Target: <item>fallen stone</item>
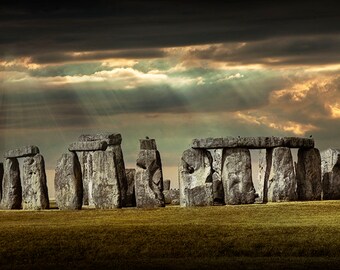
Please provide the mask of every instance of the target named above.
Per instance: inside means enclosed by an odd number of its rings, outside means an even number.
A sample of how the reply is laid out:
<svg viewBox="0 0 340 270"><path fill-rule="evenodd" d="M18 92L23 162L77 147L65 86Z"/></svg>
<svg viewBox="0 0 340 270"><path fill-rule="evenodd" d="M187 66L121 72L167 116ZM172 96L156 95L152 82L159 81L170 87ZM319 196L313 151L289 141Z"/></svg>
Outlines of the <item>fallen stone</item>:
<svg viewBox="0 0 340 270"><path fill-rule="evenodd" d="M213 193L214 205L223 205L224 203L224 190L223 188L221 172L222 168L222 159L223 149L219 148L221 149L212 149L208 151L211 153L212 159L212 165L213 173L212 178L213 182Z"/></svg>
<svg viewBox="0 0 340 270"><path fill-rule="evenodd" d="M2 190L3 176L4 172L3 163L0 163L0 201L1 203L2 194Z"/></svg>
<svg viewBox="0 0 340 270"><path fill-rule="evenodd" d="M165 207L165 201L163 191L163 182L162 165L160 155L157 150L149 150L141 149L138 156L137 161L135 180L136 206L142 208Z"/></svg>
<svg viewBox="0 0 340 270"><path fill-rule="evenodd" d="M255 199L255 191L252 180L251 161L250 152L248 149L238 148L232 148L228 149L225 149L223 153L222 180L224 189L225 199L225 203L233 205L238 204L249 204L254 203Z"/></svg>
<svg viewBox="0 0 340 270"><path fill-rule="evenodd" d="M23 176L22 199L22 206L24 210L40 210L49 208L49 202L47 186L46 177L44 157L40 154L38 154L33 157L25 157L23 164Z"/></svg>
<svg viewBox="0 0 340 270"><path fill-rule="evenodd" d="M295 174L294 169L293 160L290 148L284 147L273 148L272 158L272 162L270 171L270 175L268 183L268 201L271 202L289 201L293 201L297 200L297 193L296 191L297 187Z"/></svg>
<svg viewBox="0 0 340 270"><path fill-rule="evenodd" d="M256 202L261 203L267 203L268 201L268 189L270 173L272 162L272 154L273 150L274 149L271 148L267 149L261 149L259 152L259 160L258 181L258 186Z"/></svg>
<svg viewBox="0 0 340 270"><path fill-rule="evenodd" d="M180 200L180 204L182 207L191 206L198 206L213 205L213 198L212 175L212 159L211 154L207 151L203 149L195 149L191 148L183 152L183 153L179 167Z"/></svg>
<svg viewBox="0 0 340 270"><path fill-rule="evenodd" d="M122 139L121 134L117 133L101 133L99 134L88 134L80 135L78 139L78 141L104 141L108 144L106 145L120 145L122 141Z"/></svg>
<svg viewBox="0 0 340 270"><path fill-rule="evenodd" d="M140 149L143 150L157 150L156 142L155 139L140 139Z"/></svg>
<svg viewBox="0 0 340 270"><path fill-rule="evenodd" d="M202 148L206 149L223 148L240 148L257 149L261 149L279 147L302 148L314 148L314 140L309 138L287 137L226 137L224 138L212 138L194 139L192 142L192 148Z"/></svg>
<svg viewBox="0 0 340 270"><path fill-rule="evenodd" d="M82 206L82 200L83 198L82 189L81 168L76 154L71 152L62 155L60 159L57 161L57 165L55 171L55 190L56 204L60 210L80 210Z"/></svg>
<svg viewBox="0 0 340 270"><path fill-rule="evenodd" d="M69 145L68 150L71 151L93 151L106 150L107 146L107 143L104 141L84 141L80 142L75 142Z"/></svg>
<svg viewBox="0 0 340 270"><path fill-rule="evenodd" d="M322 187L321 180L321 159L319 150L315 148L310 149L299 149L298 154L298 161L296 165L296 174L297 188L298 200L304 201L321 200Z"/></svg>
<svg viewBox="0 0 340 270"><path fill-rule="evenodd" d="M178 189L170 189L171 204L174 205L180 205L180 190Z"/></svg>
<svg viewBox="0 0 340 270"><path fill-rule="evenodd" d="M323 200L336 200L340 199L340 150L336 149L328 149L321 152L321 162L322 180Z"/></svg>
<svg viewBox="0 0 340 270"><path fill-rule="evenodd" d="M21 157L34 156L34 155L39 153L39 148L36 146L31 145L12 150L5 152L4 157L5 158L17 158Z"/></svg>
<svg viewBox="0 0 340 270"><path fill-rule="evenodd" d="M126 199L126 206L129 207L135 207L136 205L135 186L135 178L136 170L134 169L126 169L127 186Z"/></svg>
<svg viewBox="0 0 340 270"><path fill-rule="evenodd" d="M4 171L2 187L2 197L0 205L0 209L20 209L22 202L22 190L20 178L20 173L18 160L15 158L6 158L4 164Z"/></svg>
<svg viewBox="0 0 340 270"><path fill-rule="evenodd" d="M93 202L96 208L101 209L112 209L121 207L121 197L118 177L117 176L114 153L110 151L97 151L93 153L93 185L92 194Z"/></svg>

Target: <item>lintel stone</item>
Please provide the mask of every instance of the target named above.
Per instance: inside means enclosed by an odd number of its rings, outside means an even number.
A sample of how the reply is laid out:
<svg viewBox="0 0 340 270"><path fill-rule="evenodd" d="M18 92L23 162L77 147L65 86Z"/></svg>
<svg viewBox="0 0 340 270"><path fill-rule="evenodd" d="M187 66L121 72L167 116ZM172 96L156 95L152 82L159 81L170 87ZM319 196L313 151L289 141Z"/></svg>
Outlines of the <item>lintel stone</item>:
<svg viewBox="0 0 340 270"><path fill-rule="evenodd" d="M105 151L107 147L107 143L104 141L78 141L80 142L75 142L69 145L68 150L71 151L96 151L101 150Z"/></svg>
<svg viewBox="0 0 340 270"><path fill-rule="evenodd" d="M117 133L101 133L97 134L84 134L79 136L78 141L104 141L108 144L106 145L120 145L122 141L122 137L121 134Z"/></svg>
<svg viewBox="0 0 340 270"><path fill-rule="evenodd" d="M40 152L38 147L33 145L28 145L30 146L26 146L16 149L12 150L8 150L4 155L4 158L15 158L24 157L33 156L39 153Z"/></svg>

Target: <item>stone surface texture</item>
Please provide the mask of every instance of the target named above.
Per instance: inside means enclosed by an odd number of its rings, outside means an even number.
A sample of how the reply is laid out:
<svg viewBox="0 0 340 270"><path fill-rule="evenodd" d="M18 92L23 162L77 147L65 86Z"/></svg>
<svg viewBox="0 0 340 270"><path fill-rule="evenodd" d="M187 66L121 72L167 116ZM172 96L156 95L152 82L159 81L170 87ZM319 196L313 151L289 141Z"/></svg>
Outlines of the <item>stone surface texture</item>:
<svg viewBox="0 0 340 270"><path fill-rule="evenodd" d="M98 134L84 134L79 136L78 141L104 141L108 144L106 145L120 145L122 141L122 139L121 134L117 133L102 133Z"/></svg>
<svg viewBox="0 0 340 270"><path fill-rule="evenodd" d="M212 158L210 153L204 149L195 149L191 148L183 152L183 153L179 167L180 200L180 205L184 207L189 206L200 206L213 205L213 198L212 175L213 172L212 167Z"/></svg>
<svg viewBox="0 0 340 270"><path fill-rule="evenodd" d="M135 186L135 178L136 170L134 169L126 169L127 186L126 199L126 206L129 207L135 207L136 205Z"/></svg>
<svg viewBox="0 0 340 270"><path fill-rule="evenodd" d="M258 181L258 188L257 192L258 198L255 200L259 203L264 203L268 202L268 182L269 180L272 161L272 154L273 150L271 148L269 149L261 149L259 152L259 160Z"/></svg>
<svg viewBox="0 0 340 270"><path fill-rule="evenodd" d="M314 140L310 138L286 137L226 137L224 138L212 138L194 139L192 142L192 148L204 148L208 149L219 148L242 148L255 149L270 148L279 147L302 148L314 148Z"/></svg>
<svg viewBox="0 0 340 270"><path fill-rule="evenodd" d="M82 180L83 190L83 205L87 205L94 206L93 200L92 197L93 175L93 161L92 163L93 157L93 151L83 151L79 152L76 152L80 165L81 169Z"/></svg>
<svg viewBox="0 0 340 270"><path fill-rule="evenodd" d="M22 190L20 176L19 161L15 158L6 158L4 164L4 172L2 184L2 197L0 207L2 209L20 209L22 202Z"/></svg>
<svg viewBox="0 0 340 270"><path fill-rule="evenodd" d="M255 191L254 186L252 181L251 160L250 152L248 149L240 148L232 148L228 149L225 149L223 153L222 164L222 180L224 189L225 199L225 203L233 205L238 204L249 204L254 203L255 199Z"/></svg>
<svg viewBox="0 0 340 270"><path fill-rule="evenodd" d="M0 163L0 201L1 203L2 194L2 190L3 176L4 172L3 163Z"/></svg>
<svg viewBox="0 0 340 270"><path fill-rule="evenodd" d="M163 180L162 165L160 155L157 150L149 150L141 149L138 155L135 179L136 206L142 208L165 207L165 201L163 191Z"/></svg>
<svg viewBox="0 0 340 270"><path fill-rule="evenodd" d="M69 145L68 150L71 151L93 151L106 150L107 146L107 143L104 141L78 141L80 142L75 142Z"/></svg>
<svg viewBox="0 0 340 270"><path fill-rule="evenodd" d="M163 192L165 200L166 205L167 204L171 204L170 186L170 182L172 182L168 179L163 181L163 188L164 186Z"/></svg>
<svg viewBox="0 0 340 270"><path fill-rule="evenodd" d="M82 206L83 192L82 186L81 169L77 156L73 153L65 153L61 157L57 162L55 173L55 190L56 204L60 210L80 210Z"/></svg>
<svg viewBox="0 0 340 270"><path fill-rule="evenodd" d="M156 140L154 139L140 139L139 141L140 145L140 149L143 150L157 150Z"/></svg>
<svg viewBox="0 0 340 270"><path fill-rule="evenodd" d="M340 199L340 149L328 149L321 152L321 164L322 176L322 180L323 200L335 200Z"/></svg>
<svg viewBox="0 0 340 270"><path fill-rule="evenodd" d="M7 158L17 158L21 157L34 156L34 155L39 153L39 149L37 146L29 145L30 146L25 146L21 148L16 149L5 152L4 157Z"/></svg>
<svg viewBox="0 0 340 270"><path fill-rule="evenodd" d="M180 205L180 190L178 189L170 189L171 204L174 205Z"/></svg>
<svg viewBox="0 0 340 270"><path fill-rule="evenodd" d="M321 178L321 159L319 150L315 148L310 149L299 149L298 154L298 161L296 165L296 172L297 190L298 200L303 201L321 200L322 187Z"/></svg>
<svg viewBox="0 0 340 270"><path fill-rule="evenodd" d="M40 153L32 157L25 157L23 164L23 171L22 202L22 206L24 210L40 210L49 208L49 202L47 184L44 158Z"/></svg>
<svg viewBox="0 0 340 270"><path fill-rule="evenodd" d="M293 160L290 148L283 147L273 148L272 158L272 162L270 171L270 175L268 183L268 201L271 202L289 201L293 201L297 200L297 186L294 167Z"/></svg>
<svg viewBox="0 0 340 270"><path fill-rule="evenodd" d="M208 151L211 153L212 159L212 165L213 173L212 178L213 182L213 193L214 205L223 205L224 203L224 191L222 181L222 177L221 173L222 169L222 161L223 149L219 148L221 149L212 149Z"/></svg>

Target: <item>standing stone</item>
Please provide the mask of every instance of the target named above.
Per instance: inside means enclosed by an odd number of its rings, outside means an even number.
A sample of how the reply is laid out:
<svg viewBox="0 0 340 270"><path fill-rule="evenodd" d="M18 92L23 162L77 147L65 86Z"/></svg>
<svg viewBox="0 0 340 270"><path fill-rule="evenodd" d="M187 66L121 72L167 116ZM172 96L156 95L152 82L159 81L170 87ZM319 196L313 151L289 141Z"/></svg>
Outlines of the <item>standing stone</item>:
<svg viewBox="0 0 340 270"><path fill-rule="evenodd" d="M321 155L322 180L323 198L325 200L336 200L340 199L340 150L336 149L328 149L320 153Z"/></svg>
<svg viewBox="0 0 340 270"><path fill-rule="evenodd" d="M223 205L224 203L224 191L222 181L222 172L221 174L222 168L222 159L223 149L219 148L220 149L211 149L210 151L212 158L212 165L213 173L212 177L213 189L213 193L214 205Z"/></svg>
<svg viewBox="0 0 340 270"><path fill-rule="evenodd" d="M93 157L93 153L95 152L87 151L83 151L81 152L76 152L81 168L82 177L83 193L83 204L86 205L94 206L93 200L92 197L93 177L93 161L92 163Z"/></svg>
<svg viewBox="0 0 340 270"><path fill-rule="evenodd" d="M127 189L126 198L126 206L129 207L135 207L136 205L135 186L135 178L136 170L134 169L126 169L125 172L126 170L127 185L128 185Z"/></svg>
<svg viewBox="0 0 340 270"><path fill-rule="evenodd" d="M3 175L4 174L3 163L0 163L0 201L1 203L2 193L2 189Z"/></svg>
<svg viewBox="0 0 340 270"><path fill-rule="evenodd" d="M137 207L144 208L160 207L164 207L165 205L163 190L163 180L162 167L160 155L156 148L156 145L154 145L154 149L150 149L146 150L141 148L137 160L137 165L136 172L135 181L136 203ZM141 146L146 144L145 140L140 140Z"/></svg>
<svg viewBox="0 0 340 270"><path fill-rule="evenodd" d="M270 171L272 162L272 154L273 150L272 148L268 148L268 149L259 151L259 161L258 182L258 187L257 196L258 194L257 202L262 203L267 203L268 201L268 183L270 175Z"/></svg>
<svg viewBox="0 0 340 270"><path fill-rule="evenodd" d="M204 149L195 149L191 148L183 152L183 153L179 167L180 200L180 204L182 207L191 206L200 206L213 205L213 198L212 175L212 158L210 152Z"/></svg>
<svg viewBox="0 0 340 270"><path fill-rule="evenodd" d="M34 210L49 209L49 202L47 186L46 177L44 157L40 154L38 154L33 157L25 157L23 164L23 186L22 201L24 210Z"/></svg>
<svg viewBox="0 0 340 270"><path fill-rule="evenodd" d="M295 175L294 170L293 160L290 148L282 147L278 147L273 149L272 158L272 162L270 171L270 175L268 183L268 202L292 201L297 200L297 193L296 191L297 187Z"/></svg>
<svg viewBox="0 0 340 270"><path fill-rule="evenodd" d="M180 190L178 189L170 189L171 204L174 205L180 205Z"/></svg>
<svg viewBox="0 0 340 270"><path fill-rule="evenodd" d="M166 205L167 204L170 204L171 202L170 189L170 185L171 181L168 179L166 180L164 180L163 184L164 188L163 192L165 200Z"/></svg>
<svg viewBox="0 0 340 270"><path fill-rule="evenodd" d="M82 191L82 185L81 170L79 162L77 156L73 153L67 153L62 155L60 159L57 161L57 165L55 171L55 190L56 204L60 210L80 210L82 206L82 200L83 196Z"/></svg>
<svg viewBox="0 0 340 270"><path fill-rule="evenodd" d="M320 200L322 191L321 176L321 159L319 150L315 148L310 149L299 149L298 154L298 161L296 165L296 174L297 188L298 200L310 201L313 200Z"/></svg>
<svg viewBox="0 0 340 270"><path fill-rule="evenodd" d="M92 194L93 202L96 208L103 209L110 209L117 208L121 207L121 200L119 183L116 170L115 162L114 153L109 151L98 151L93 153L93 185Z"/></svg>
<svg viewBox="0 0 340 270"><path fill-rule="evenodd" d="M22 190L20 178L20 173L18 160L15 158L6 158L4 164L4 172L2 184L2 190L1 209L20 209L22 202Z"/></svg>
<svg viewBox="0 0 340 270"><path fill-rule="evenodd" d="M248 149L238 148L232 148L228 149L225 149L223 153L222 181L223 182L225 198L225 203L234 205L237 204L249 204L254 203L255 199L255 191L252 180L251 161L250 151Z"/></svg>

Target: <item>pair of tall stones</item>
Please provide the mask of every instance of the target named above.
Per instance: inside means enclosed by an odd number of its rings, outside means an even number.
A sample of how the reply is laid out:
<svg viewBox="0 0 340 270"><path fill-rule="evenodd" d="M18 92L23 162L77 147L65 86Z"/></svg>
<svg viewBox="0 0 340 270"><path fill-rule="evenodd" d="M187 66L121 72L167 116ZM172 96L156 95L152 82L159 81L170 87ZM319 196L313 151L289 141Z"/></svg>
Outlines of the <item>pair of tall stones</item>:
<svg viewBox="0 0 340 270"><path fill-rule="evenodd" d="M3 209L21 209L21 207L25 210L34 210L49 209L49 201L48 194L44 159L37 146L26 146L21 148L7 151L4 155L6 161L0 167L0 179L2 179L0 191L0 207ZM22 183L21 185L20 168L18 158L24 158L23 164Z"/></svg>
<svg viewBox="0 0 340 270"><path fill-rule="evenodd" d="M121 148L121 143L122 139L120 134L96 134L94 135L81 135L76 142L69 146L69 153L63 154L61 158L57 162L55 178L56 200L57 204L60 209L81 209L82 204L92 206L103 209L119 208L128 204L127 197L127 182L123 154Z"/></svg>
<svg viewBox="0 0 340 270"><path fill-rule="evenodd" d="M240 137L236 138L228 137L224 138L193 139L192 148L184 151L181 161L179 170L181 206L189 206L223 204L241 204L254 203L257 195L260 202L275 201L284 201L297 200L299 195L302 200L319 199L321 195L321 188L320 155L318 150L314 148L314 141L310 139L285 137ZM259 163L260 167L259 176L259 190L256 195L252 179L251 158L249 149L268 149L265 151L261 150ZM296 165L297 177L295 177L295 171L290 148L299 148L299 159Z"/></svg>

